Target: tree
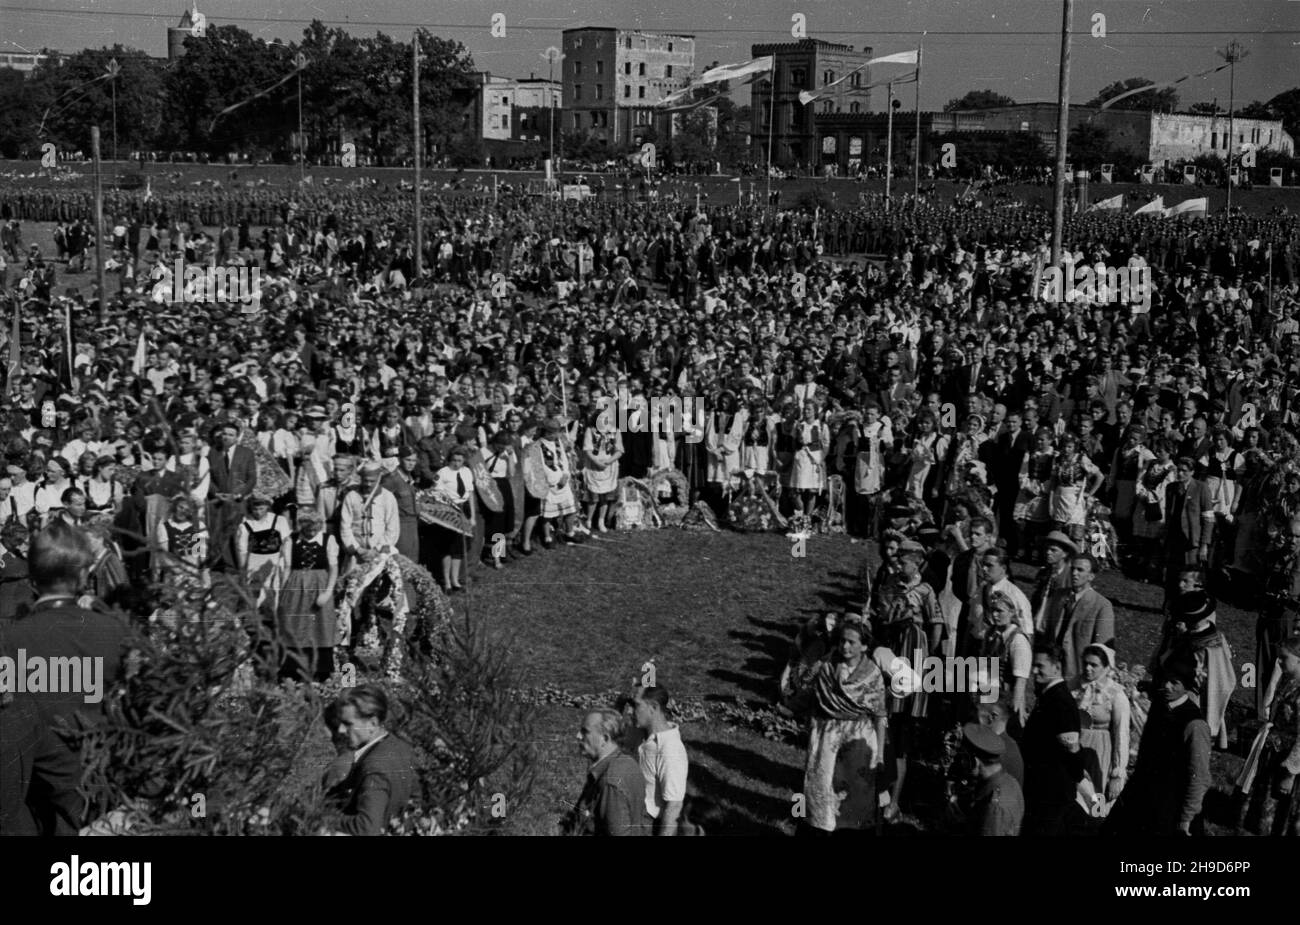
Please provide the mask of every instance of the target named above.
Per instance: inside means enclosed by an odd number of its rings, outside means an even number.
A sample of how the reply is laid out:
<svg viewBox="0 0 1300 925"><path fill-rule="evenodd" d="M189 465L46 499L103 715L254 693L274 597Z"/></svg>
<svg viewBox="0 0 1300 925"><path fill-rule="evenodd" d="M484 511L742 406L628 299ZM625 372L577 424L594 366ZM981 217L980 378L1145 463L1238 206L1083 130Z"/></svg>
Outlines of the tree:
<svg viewBox="0 0 1300 925"><path fill-rule="evenodd" d="M1206 115L1213 116L1226 111L1220 109L1217 100L1210 102L1200 102L1192 104L1187 111L1191 114L1198 115Z"/></svg>
<svg viewBox="0 0 1300 925"><path fill-rule="evenodd" d="M1082 123L1071 129L1068 138L1068 157L1075 168L1092 169L1112 161L1112 147L1108 131L1102 125L1090 123Z"/></svg>
<svg viewBox="0 0 1300 925"><path fill-rule="evenodd" d="M1134 94L1117 103L1116 108L1127 110L1158 111L1173 112L1178 106L1178 95L1173 87ZM1134 77L1115 82L1104 87L1099 94L1087 103L1088 106L1100 106L1114 97L1142 86L1154 86L1154 81L1140 77Z"/></svg>
<svg viewBox="0 0 1300 925"><path fill-rule="evenodd" d="M943 112L953 112L961 110L980 109L985 109L1016 105L1016 100L989 89L968 91L964 96L950 100L943 108Z"/></svg>
<svg viewBox="0 0 1300 925"><path fill-rule="evenodd" d="M117 132L119 153L143 146L155 136L163 118L158 102L162 85L160 64L140 51L116 45L111 48L87 49L67 57L59 66L48 59L31 74L27 89L43 103L36 124L30 127L36 146L49 140L60 147L89 150L90 125L98 125L102 131L104 157L111 157L114 89L116 93ZM116 59L119 69L117 77L111 80L106 77L110 61ZM40 139L34 138L39 126Z"/></svg>
<svg viewBox="0 0 1300 925"><path fill-rule="evenodd" d="M36 131L43 111L48 102L48 88L28 78L20 71L0 68L0 157L14 158L39 156L39 142Z"/></svg>
<svg viewBox="0 0 1300 925"><path fill-rule="evenodd" d="M1294 138L1300 137L1300 86L1279 94L1268 101L1267 106L1276 116L1282 120L1284 129Z"/></svg>

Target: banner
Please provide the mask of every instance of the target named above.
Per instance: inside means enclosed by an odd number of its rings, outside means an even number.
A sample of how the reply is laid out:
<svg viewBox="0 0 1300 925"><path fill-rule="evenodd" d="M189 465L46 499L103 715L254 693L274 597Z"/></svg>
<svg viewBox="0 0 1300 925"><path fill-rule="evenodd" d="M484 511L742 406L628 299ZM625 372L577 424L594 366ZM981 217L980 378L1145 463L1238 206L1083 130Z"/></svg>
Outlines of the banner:
<svg viewBox="0 0 1300 925"><path fill-rule="evenodd" d="M1226 63L1196 74L1188 74L1175 80L1159 83L1154 83L1135 88L1113 97L1102 104L1098 111L1103 111L1113 106L1119 101L1144 92L1172 87L1187 80L1194 78L1204 77L1230 67L1230 64Z"/></svg>
<svg viewBox="0 0 1300 925"><path fill-rule="evenodd" d="M800 102L805 105L825 95L827 91L850 79L853 75L870 66L880 64L919 64L918 50L913 50L872 59L855 68L840 78L824 86L816 91L801 91L799 95ZM907 83L915 81L919 72L919 70L909 77L880 81L867 87L857 88L865 90L870 89L890 83Z"/></svg>
<svg viewBox="0 0 1300 925"><path fill-rule="evenodd" d="M1204 216L1208 211L1208 196L1184 201L1164 211L1164 217L1172 217L1185 214L1192 215L1199 215Z"/></svg>
<svg viewBox="0 0 1300 925"><path fill-rule="evenodd" d="M1115 210L1123 208L1123 193L1115 196L1095 202L1093 205L1089 207L1089 211L1098 210Z"/></svg>
<svg viewBox="0 0 1300 925"><path fill-rule="evenodd" d="M1164 207L1163 196L1157 196L1152 201L1134 211L1134 215L1145 214L1164 215Z"/></svg>
<svg viewBox="0 0 1300 925"><path fill-rule="evenodd" d="M666 96L655 105L659 108L673 106L690 97L697 88L720 82L738 80L742 78L773 71L774 56L764 56L747 62L725 65L710 69L684 88Z"/></svg>
<svg viewBox="0 0 1300 925"><path fill-rule="evenodd" d="M14 297L14 310L10 340L10 346L7 370L5 394L7 398L11 396L15 388L15 384L21 373L21 299Z"/></svg>

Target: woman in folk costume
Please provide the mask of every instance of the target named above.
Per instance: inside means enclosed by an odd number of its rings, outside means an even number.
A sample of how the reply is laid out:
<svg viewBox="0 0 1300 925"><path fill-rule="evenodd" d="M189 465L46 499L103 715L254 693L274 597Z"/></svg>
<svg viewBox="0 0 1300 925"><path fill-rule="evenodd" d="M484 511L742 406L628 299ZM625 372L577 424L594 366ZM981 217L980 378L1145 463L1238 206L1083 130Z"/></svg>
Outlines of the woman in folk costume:
<svg viewBox="0 0 1300 925"><path fill-rule="evenodd" d="M895 442L890 418L881 415L879 406L869 403L864 410L864 419L859 429L856 446L852 497L857 498L862 510L861 535L875 535L874 514L885 482L885 452Z"/></svg>
<svg viewBox="0 0 1300 925"><path fill-rule="evenodd" d="M1157 435L1150 441L1154 457L1143 470L1135 487L1135 505L1132 534L1134 545L1134 557L1141 573L1158 581L1163 573L1164 552L1158 546L1164 531L1166 488L1176 478L1176 467L1173 457L1173 444L1164 435Z"/></svg>
<svg viewBox="0 0 1300 925"><path fill-rule="evenodd" d="M1114 453L1107 483L1115 488L1115 500L1112 518L1117 528L1120 542L1128 546L1132 537L1134 516L1138 509L1136 488L1138 481L1149 463L1155 456L1145 444L1145 429L1140 425L1133 424L1126 430L1123 446Z"/></svg>
<svg viewBox="0 0 1300 925"><path fill-rule="evenodd" d="M1068 431L1061 435L1059 451L1055 459L1050 486L1049 511L1053 528L1067 534L1075 542L1082 545L1085 538L1088 512L1091 501L1104 480L1103 474L1081 448L1077 436Z"/></svg>
<svg viewBox="0 0 1300 925"><path fill-rule="evenodd" d="M795 453L792 467L790 487L801 496L803 513L811 517L818 497L825 487L826 481L825 461L830 442L829 428L818 419L818 410L815 404L804 404L802 420L794 427Z"/></svg>
<svg viewBox="0 0 1300 925"><path fill-rule="evenodd" d="M341 406L339 423L331 426L328 432L328 456L348 455L361 458L370 458L373 454L369 453L369 443L359 422L356 405L350 402Z"/></svg>
<svg viewBox="0 0 1300 925"><path fill-rule="evenodd" d="M729 391L723 391L718 397L716 411L710 416L705 437L705 445L708 456L708 472L707 477L710 489L714 493L715 509L720 506L730 481L731 474L741 468L741 450L748 421L748 410L742 407L737 411L735 395Z"/></svg>
<svg viewBox="0 0 1300 925"><path fill-rule="evenodd" d="M1234 548L1230 569L1249 579L1262 573L1265 567L1262 553L1267 549L1268 541L1263 515L1265 505L1264 488L1267 483L1271 462L1265 451L1255 449L1245 452L1244 472L1240 481L1235 503L1231 513L1237 525Z"/></svg>
<svg viewBox="0 0 1300 925"><path fill-rule="evenodd" d="M876 640L896 657L913 664L920 657L939 654L946 631L946 624L933 588L923 580L921 572L926 556L925 547L913 540L905 540L899 547L896 570L873 589L872 624ZM923 691L914 689L908 693L891 692L888 697L888 708L894 731L892 738L897 774L892 790L892 803L886 814L886 820L896 817L906 777L908 759L914 745L916 723L928 714L928 695Z"/></svg>
<svg viewBox="0 0 1300 925"><path fill-rule="evenodd" d="M1259 734L1260 748L1258 758L1238 782L1248 796L1245 827L1255 834L1267 836L1300 836L1300 788L1296 785L1300 772L1300 636L1293 635L1279 647L1281 669L1268 711L1268 721Z"/></svg>
<svg viewBox="0 0 1300 925"><path fill-rule="evenodd" d="M280 643L285 649L285 658L279 676L303 681L328 679L334 668L333 649L337 641L334 595L339 573L339 545L334 537L324 532L324 522L314 510L298 514L297 532L291 542L289 570L278 600L276 620Z"/></svg>
<svg viewBox="0 0 1300 925"><path fill-rule="evenodd" d="M543 522L543 545L550 549L554 544L555 520L561 520L560 529L566 543L571 543L569 525L569 519L577 510L569 458L564 442L564 426L558 418L547 419L539 442L540 459L545 471L545 477L548 488L547 496L542 500L540 516Z"/></svg>
<svg viewBox="0 0 1300 925"><path fill-rule="evenodd" d="M808 826L817 832L828 833L840 830L863 830L874 826L878 805L875 782L876 770L882 765L886 733L885 684L883 673L871 657L871 636L861 617L847 616L835 629L833 656L821 661L812 677L810 694L812 719L804 781Z"/></svg>
<svg viewBox="0 0 1300 925"><path fill-rule="evenodd" d="M274 612L279 590L288 571L291 529L288 518L273 512L271 498L254 493L247 501L247 512L235 534L236 563L250 591L256 595L256 602L259 609L269 604L270 612Z"/></svg>
<svg viewBox="0 0 1300 925"><path fill-rule="evenodd" d="M1093 780L1095 792L1104 794L1105 799L1112 802L1117 799L1127 780L1129 760L1131 723L1131 706L1123 685L1115 676L1116 659L1114 651L1105 645L1093 644L1084 648L1082 655L1083 673L1070 682L1073 695L1080 713L1081 730L1079 743L1082 748L1090 749L1096 754L1102 780Z"/></svg>
<svg viewBox="0 0 1300 925"><path fill-rule="evenodd" d="M924 411L916 419L917 434L909 443L907 453L909 460L905 483L906 495L924 502L933 515L937 517L942 513L943 497L941 490L943 480L944 462L949 452L950 438L939 431L938 421L931 412Z"/></svg>
<svg viewBox="0 0 1300 925"><path fill-rule="evenodd" d="M585 514L589 530L608 533L606 522L611 504L615 499L619 482L618 461L623 454L623 440L612 419L613 415L607 410L595 415L592 424L586 428L582 438L583 481L590 496Z"/></svg>
<svg viewBox="0 0 1300 925"><path fill-rule="evenodd" d="M951 495L965 488L968 469L968 464L979 460L979 450L985 440L985 420L982 415L973 413L966 418L964 431L954 436L950 445L944 469L946 480L946 492Z"/></svg>
<svg viewBox="0 0 1300 925"><path fill-rule="evenodd" d="M771 450L773 441L770 429L770 422L758 410L752 410L742 442L741 463L740 469L764 473L773 469L773 463Z"/></svg>

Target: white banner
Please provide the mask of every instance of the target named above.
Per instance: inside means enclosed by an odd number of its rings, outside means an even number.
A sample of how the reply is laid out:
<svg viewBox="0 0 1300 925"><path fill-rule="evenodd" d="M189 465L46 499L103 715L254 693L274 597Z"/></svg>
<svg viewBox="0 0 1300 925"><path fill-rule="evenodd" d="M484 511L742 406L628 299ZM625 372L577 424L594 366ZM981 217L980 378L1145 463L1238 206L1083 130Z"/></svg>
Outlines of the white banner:
<svg viewBox="0 0 1300 925"><path fill-rule="evenodd" d="M1208 196L1199 198L1187 200L1165 210L1164 213L1165 217L1171 217L1186 214L1194 214L1198 213L1203 215L1208 212Z"/></svg>
<svg viewBox="0 0 1300 925"><path fill-rule="evenodd" d="M1122 208L1124 196L1121 194L1109 198L1097 201L1090 207L1089 211L1096 210L1113 210Z"/></svg>
<svg viewBox="0 0 1300 925"><path fill-rule="evenodd" d="M749 76L772 71L774 64L774 56L764 56L746 62L724 65L708 70L686 87L665 97L656 104L659 107L670 106L690 97L695 89L701 86L744 78Z"/></svg>
<svg viewBox="0 0 1300 925"><path fill-rule="evenodd" d="M1164 204L1162 196L1158 196L1147 204L1137 209L1134 214L1148 214L1163 215L1164 211Z"/></svg>

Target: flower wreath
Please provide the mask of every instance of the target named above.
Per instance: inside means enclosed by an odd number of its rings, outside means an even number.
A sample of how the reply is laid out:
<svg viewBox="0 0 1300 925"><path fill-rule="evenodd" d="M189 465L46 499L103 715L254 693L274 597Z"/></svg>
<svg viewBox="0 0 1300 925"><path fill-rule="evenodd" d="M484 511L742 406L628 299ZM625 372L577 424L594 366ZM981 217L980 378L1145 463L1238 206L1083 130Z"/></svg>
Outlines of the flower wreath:
<svg viewBox="0 0 1300 925"><path fill-rule="evenodd" d="M362 633L356 654L378 657L386 678L393 682L400 680L407 641L421 631L431 636L449 625L452 615L450 604L427 570L397 552L384 552L354 569L344 578L340 602L336 612L337 640L341 648L352 643L353 615L366 589L384 574L390 578L390 589L387 595L373 606L392 612L391 628L386 639L381 639L378 621L370 620Z"/></svg>

